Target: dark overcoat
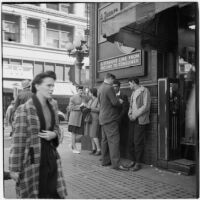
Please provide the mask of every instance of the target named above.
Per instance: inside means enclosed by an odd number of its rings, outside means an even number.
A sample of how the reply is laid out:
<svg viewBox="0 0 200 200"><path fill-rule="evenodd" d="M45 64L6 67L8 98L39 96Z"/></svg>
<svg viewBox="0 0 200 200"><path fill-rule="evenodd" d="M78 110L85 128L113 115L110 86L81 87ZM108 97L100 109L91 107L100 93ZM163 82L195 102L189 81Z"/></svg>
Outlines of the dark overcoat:
<svg viewBox="0 0 200 200"><path fill-rule="evenodd" d="M39 187L39 171L40 165L41 147L41 143L40 138L38 134L40 130L40 123L39 118L37 114L37 111L33 103L32 99L29 99L26 103L19 106L15 112L14 123L13 122L14 127L12 139L12 144L10 152L9 161L9 168L10 172L15 172L19 173L19 180L16 184L16 189L17 197L24 198L38 198ZM57 158L57 191L58 195L62 198L66 198L67 194L66 185L63 175L61 164L61 160L59 155L56 150ZM54 131L60 138L60 130L58 124L58 118L55 113L56 118L56 122L54 127ZM33 161L31 160L30 149L32 149L34 153ZM54 112L56 113L54 106L53 108Z"/></svg>

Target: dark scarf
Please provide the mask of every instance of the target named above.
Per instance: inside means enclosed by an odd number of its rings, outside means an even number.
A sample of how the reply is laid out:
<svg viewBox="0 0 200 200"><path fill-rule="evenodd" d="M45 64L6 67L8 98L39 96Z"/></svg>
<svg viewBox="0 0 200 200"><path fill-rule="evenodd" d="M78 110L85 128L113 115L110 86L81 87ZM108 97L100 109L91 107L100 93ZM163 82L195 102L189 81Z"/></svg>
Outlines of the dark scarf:
<svg viewBox="0 0 200 200"><path fill-rule="evenodd" d="M56 192L57 184L57 165L56 158L57 160L56 153L56 147L58 144L58 139L57 137L51 141L48 141L42 138L41 139L41 157L40 161L39 178L39 193L38 197L41 198L52 198L57 197L57 190ZM46 130L46 125L44 115L42 110L42 106L35 94L32 97L33 103L36 108L40 123L40 131L45 130ZM48 101L47 100L47 105L50 111L51 115L51 126L48 130L53 131L55 123L55 115L52 107Z"/></svg>

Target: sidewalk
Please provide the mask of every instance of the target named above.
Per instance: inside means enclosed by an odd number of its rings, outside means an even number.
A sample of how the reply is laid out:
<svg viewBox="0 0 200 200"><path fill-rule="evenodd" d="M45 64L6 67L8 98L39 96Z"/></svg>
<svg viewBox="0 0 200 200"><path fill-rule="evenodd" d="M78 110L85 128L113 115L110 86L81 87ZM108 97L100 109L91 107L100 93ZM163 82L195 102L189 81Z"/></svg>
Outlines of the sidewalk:
<svg viewBox="0 0 200 200"><path fill-rule="evenodd" d="M64 175L66 180L68 193L68 199L133 199L147 199L168 198L172 199L179 198L195 198L195 176L186 176L158 169L152 166L145 165L142 170L135 172L128 171L128 172L114 170L109 167L102 167L100 164L99 157L88 155L89 151L82 151L81 154L73 154L69 148L70 134L66 132L65 128L64 126L65 134L64 140L58 149L62 160ZM14 182L11 180L5 182L5 198L15 198ZM4 151L5 157L4 159L5 169L7 169L8 161L9 148L5 148ZM6 135L5 140L10 140ZM127 160L123 160L123 162L127 162Z"/></svg>

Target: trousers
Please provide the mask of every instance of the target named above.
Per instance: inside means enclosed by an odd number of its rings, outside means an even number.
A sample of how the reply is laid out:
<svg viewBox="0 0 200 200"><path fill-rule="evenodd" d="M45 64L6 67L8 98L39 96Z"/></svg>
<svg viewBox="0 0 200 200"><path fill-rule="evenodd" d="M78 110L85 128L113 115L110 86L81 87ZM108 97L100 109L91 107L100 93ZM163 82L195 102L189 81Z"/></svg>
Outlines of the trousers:
<svg viewBox="0 0 200 200"><path fill-rule="evenodd" d="M138 163L142 163L143 161L143 156L145 144L145 139L146 125L140 125L138 122L138 120L134 121L130 121L129 128L129 156L130 160L134 161Z"/></svg>
<svg viewBox="0 0 200 200"><path fill-rule="evenodd" d="M117 168L119 166L120 158L119 142L120 140L119 130L119 126L117 121L114 121L112 122L101 126L102 134L101 146L102 156L102 164L107 164L111 162L113 168Z"/></svg>

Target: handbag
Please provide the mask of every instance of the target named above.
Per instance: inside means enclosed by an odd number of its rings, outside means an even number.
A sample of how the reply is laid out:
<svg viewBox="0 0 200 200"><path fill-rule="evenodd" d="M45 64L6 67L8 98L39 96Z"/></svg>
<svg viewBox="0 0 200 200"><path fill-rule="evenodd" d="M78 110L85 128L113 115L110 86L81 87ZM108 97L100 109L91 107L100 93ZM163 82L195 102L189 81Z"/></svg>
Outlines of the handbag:
<svg viewBox="0 0 200 200"><path fill-rule="evenodd" d="M86 115L85 119L85 123L91 123L92 121L92 116L90 112Z"/></svg>

